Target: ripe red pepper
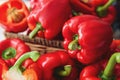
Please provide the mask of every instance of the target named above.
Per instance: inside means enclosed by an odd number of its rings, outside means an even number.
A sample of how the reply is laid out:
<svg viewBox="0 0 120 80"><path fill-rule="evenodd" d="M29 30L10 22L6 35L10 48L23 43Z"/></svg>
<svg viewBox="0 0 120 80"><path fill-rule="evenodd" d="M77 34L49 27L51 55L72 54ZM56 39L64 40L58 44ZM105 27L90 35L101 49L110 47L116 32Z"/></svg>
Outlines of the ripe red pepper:
<svg viewBox="0 0 120 80"><path fill-rule="evenodd" d="M16 38L12 38L10 39L6 39L1 41L0 44L0 58L4 60L7 64L8 66L12 66L19 57L26 52L30 51L30 50L29 46L25 44L25 42L20 39Z"/></svg>
<svg viewBox="0 0 120 80"><path fill-rule="evenodd" d="M113 54L110 58L104 70L104 67L100 64L102 63L98 63L86 66L82 71L81 71L79 80L120 80L120 74L118 73L113 73L117 71L114 71L119 69L116 69L115 68L116 64L119 64L120 62L120 53L118 52L117 52ZM120 71L120 66L119 68Z"/></svg>
<svg viewBox="0 0 120 80"><path fill-rule="evenodd" d="M42 69L38 67L38 64L36 63L32 63L34 64L30 64L27 69L23 72L23 74L25 78L25 80L30 80L28 79L33 80L43 80L42 77Z"/></svg>
<svg viewBox="0 0 120 80"><path fill-rule="evenodd" d="M111 46L111 50L114 52L120 52L120 40L118 39L113 39Z"/></svg>
<svg viewBox="0 0 120 80"><path fill-rule="evenodd" d="M52 39L58 35L58 33L60 33L62 29L64 22L69 19L69 18L71 14L71 8L69 2L69 0L45 0L47 1L39 0L32 0L33 7L35 3L36 6L33 8L32 8L31 12L27 19L28 21L29 29L33 31L29 34L30 39L31 38L33 38L36 34L40 33L38 34L41 34L41 36L47 39Z"/></svg>
<svg viewBox="0 0 120 80"><path fill-rule="evenodd" d="M7 64L3 61L5 60L0 59L0 70L1 68L0 73L0 80L4 80L2 78L4 77L1 75L4 75L8 69Z"/></svg>
<svg viewBox="0 0 120 80"><path fill-rule="evenodd" d="M85 64L89 64L94 62L98 60L109 51L109 46L111 45L113 38L113 32L111 27L109 23L103 21L97 17L92 15L83 15L81 16L76 16L67 21L64 25L63 28L62 32L64 39L63 45L66 50L68 50L69 55L74 58L75 58L79 59L77 60Z"/></svg>
<svg viewBox="0 0 120 80"><path fill-rule="evenodd" d="M114 6L111 5L116 1L114 0L86 0L88 1L80 0L82 1L78 0L70 0L73 8L75 11L80 12L86 14L90 14L95 15L101 17L102 20L103 18L103 20L108 22L111 23L115 20L116 14L116 10Z"/></svg>
<svg viewBox="0 0 120 80"><path fill-rule="evenodd" d="M37 61L40 55L40 53L36 51L30 51L32 52L27 52L18 58L18 59L13 66L9 68L7 72L3 75L3 80L36 80L36 79L33 79L37 77L33 77L33 76L37 75L37 73L34 68L35 67L30 65L32 70L33 70L33 73L29 73L31 74L31 76L29 75L24 76L22 70L21 71L21 66L22 62L29 58L33 60L35 63ZM38 79L37 80L41 80L42 79Z"/></svg>
<svg viewBox="0 0 120 80"><path fill-rule="evenodd" d="M1 11L0 18L0 23L5 30L11 32L20 32L26 30L28 26L27 23L27 16L29 15L29 11L27 7L24 2L21 1L23 0L9 0L7 1L1 5L0 6L0 13Z"/></svg>
<svg viewBox="0 0 120 80"><path fill-rule="evenodd" d="M76 80L78 76L78 71L74 63L74 62L67 53L68 52L62 51L54 51L56 52L52 52L42 55L41 56L38 60L38 62L37 60L38 66L42 67L43 75L43 79L41 80Z"/></svg>

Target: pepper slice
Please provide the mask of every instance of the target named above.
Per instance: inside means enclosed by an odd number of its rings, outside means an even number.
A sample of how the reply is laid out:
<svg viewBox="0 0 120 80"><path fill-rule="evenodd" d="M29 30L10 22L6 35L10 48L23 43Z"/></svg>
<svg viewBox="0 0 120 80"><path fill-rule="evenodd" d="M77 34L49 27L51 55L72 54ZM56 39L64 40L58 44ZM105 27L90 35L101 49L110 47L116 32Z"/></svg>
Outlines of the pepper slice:
<svg viewBox="0 0 120 80"><path fill-rule="evenodd" d="M17 32L15 33L20 32L21 32L26 30L28 26L27 23L27 16L29 15L29 11L27 7L24 2L21 1L23 0L9 0L7 1L1 5L0 6L0 13L1 11L0 19L0 23L5 30L9 32Z"/></svg>

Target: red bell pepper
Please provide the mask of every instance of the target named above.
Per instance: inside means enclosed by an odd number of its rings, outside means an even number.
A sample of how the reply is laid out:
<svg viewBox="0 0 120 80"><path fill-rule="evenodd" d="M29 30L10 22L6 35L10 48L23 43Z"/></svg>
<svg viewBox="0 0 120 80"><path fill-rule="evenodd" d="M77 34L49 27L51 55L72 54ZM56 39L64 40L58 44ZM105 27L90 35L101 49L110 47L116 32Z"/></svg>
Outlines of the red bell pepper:
<svg viewBox="0 0 120 80"><path fill-rule="evenodd" d="M21 1L23 0L9 0L7 1L1 5L0 6L0 10L1 14L0 15L0 23L5 30L11 32L21 32L26 30L28 26L27 23L27 16L29 15L29 11L27 7L24 2Z"/></svg>
<svg viewBox="0 0 120 80"><path fill-rule="evenodd" d="M34 64L30 64L27 69L23 72L23 74L25 78L25 80L30 80L28 79L33 80L43 80L42 77L42 69L38 67L38 64L36 63L32 63Z"/></svg>
<svg viewBox="0 0 120 80"><path fill-rule="evenodd" d="M112 42L111 46L111 50L114 52L120 52L120 40L118 39L114 39Z"/></svg>
<svg viewBox="0 0 120 80"><path fill-rule="evenodd" d="M38 60L37 62L38 66L42 67L43 75L43 79L41 80L76 80L78 77L78 71L74 63L74 62L67 53L68 52L62 51L54 51L56 52L52 52L42 55L41 56Z"/></svg>
<svg viewBox="0 0 120 80"><path fill-rule="evenodd" d="M0 60L0 70L1 68L0 73L0 80L4 80L2 78L4 77L1 75L4 75L8 69L7 65L1 58Z"/></svg>
<svg viewBox="0 0 120 80"><path fill-rule="evenodd" d="M112 44L110 46L110 52L107 52L109 53L105 55L105 58L109 59L112 54L116 52L120 52L120 40L118 39L113 39Z"/></svg>
<svg viewBox="0 0 120 80"><path fill-rule="evenodd" d="M109 51L109 46L111 45L113 38L113 32L111 27L109 23L103 21L97 17L92 15L83 15L81 16L76 16L67 21L64 25L63 28L62 32L64 39L63 45L66 50L68 50L69 55L74 58L77 58L81 63L88 64L92 63L98 60Z"/></svg>
<svg viewBox="0 0 120 80"><path fill-rule="evenodd" d="M42 34L41 36L47 39L52 39L58 35L58 33L60 33L62 29L64 22L69 19L69 18L71 14L71 8L69 2L69 0L47 0L49 1L45 0L47 1L40 0L36 1L37 0L32 0L32 3L36 5L31 11L31 12L27 19L28 21L29 29L33 31L29 34L30 39L31 38L32 38L37 34L39 33ZM40 6L37 6L38 5Z"/></svg>
<svg viewBox="0 0 120 80"><path fill-rule="evenodd" d="M30 51L30 50L29 46L25 44L25 42L20 39L16 38L14 38L8 39L10 38L3 40L0 42L0 58L4 60L10 68L10 66L12 66L19 57L26 52Z"/></svg>
<svg viewBox="0 0 120 80"><path fill-rule="evenodd" d="M28 58L32 59L34 62L36 62L40 55L40 53L36 51L27 52L20 57L11 68L9 68L9 70L6 72L5 75L3 75L3 80L41 80L41 79L33 79L37 77L32 77L37 75L37 72L35 71L33 66L31 68L33 70L33 73L30 73L31 74L31 77L29 75L24 76L22 70L21 70L21 65L23 61L25 61L26 59L28 59ZM26 71L26 70L25 71ZM38 76L37 76L38 77Z"/></svg>
<svg viewBox="0 0 120 80"><path fill-rule="evenodd" d="M108 22L111 23L115 20L116 14L116 10L114 6L111 5L116 1L114 0L86 0L88 1L80 0L82 1L78 0L70 0L73 8L75 11L80 12L86 14L90 14L95 15L101 17L102 20L103 18L103 20Z"/></svg>
<svg viewBox="0 0 120 80"><path fill-rule="evenodd" d="M117 52L113 54L110 58L104 70L104 67L100 64L102 63L98 63L86 66L82 71L81 71L79 80L120 80L120 74L118 73L113 73L117 71L114 71L118 69L114 69L117 63L119 64L120 62L120 53L118 52ZM120 71L120 66L119 69Z"/></svg>

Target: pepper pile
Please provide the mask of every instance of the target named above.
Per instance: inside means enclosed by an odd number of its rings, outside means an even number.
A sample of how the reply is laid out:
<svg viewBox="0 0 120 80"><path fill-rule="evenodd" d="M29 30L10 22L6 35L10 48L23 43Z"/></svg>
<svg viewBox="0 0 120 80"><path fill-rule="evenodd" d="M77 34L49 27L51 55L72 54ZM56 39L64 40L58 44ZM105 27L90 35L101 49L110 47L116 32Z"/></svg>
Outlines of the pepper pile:
<svg viewBox="0 0 120 80"><path fill-rule="evenodd" d="M116 12L118 15L118 11L116 10L114 5L118 5L119 1L113 0L30 0L30 11L26 6L22 0L9 0L1 5L0 6L0 12L2 13L0 16L0 23L5 26L2 26L6 31L18 33L29 29L28 34L29 38L33 38L37 36L50 40L54 40L56 37L60 38L59 34L61 34L63 38L63 46L64 50L55 51L47 53L41 53L37 51L32 51L26 43L20 39L16 38L6 39L0 42L0 80L120 80L120 39L114 39L113 35L114 35L112 27L116 18ZM5 9L4 13L1 9Z"/></svg>

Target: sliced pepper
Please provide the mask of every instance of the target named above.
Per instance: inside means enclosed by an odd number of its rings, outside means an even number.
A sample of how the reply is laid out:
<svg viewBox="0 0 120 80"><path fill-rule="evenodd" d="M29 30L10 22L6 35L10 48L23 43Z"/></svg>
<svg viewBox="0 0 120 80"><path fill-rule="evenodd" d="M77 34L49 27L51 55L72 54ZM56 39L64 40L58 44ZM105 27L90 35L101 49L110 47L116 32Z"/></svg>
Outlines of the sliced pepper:
<svg viewBox="0 0 120 80"><path fill-rule="evenodd" d="M4 60L10 68L10 66L12 66L19 57L26 52L29 52L30 50L29 46L25 44L25 42L18 38L12 38L10 39L9 37L8 39L2 40L0 43L0 58Z"/></svg>
<svg viewBox="0 0 120 80"><path fill-rule="evenodd" d="M27 21L27 16L29 15L29 11L27 7L23 1L21 0L9 0L4 3L0 5L0 13L1 11L0 19L0 23L5 30L11 32L21 32L26 30L28 26Z"/></svg>
<svg viewBox="0 0 120 80"><path fill-rule="evenodd" d="M29 34L30 39L31 38L33 38L37 33L38 35L38 32L43 35L41 36L47 39L52 39L54 38L61 32L64 22L69 19L69 18L71 14L71 8L69 2L69 0L44 0L46 1L40 0L37 1L35 0L32 1L33 5L35 3L36 6L32 9L30 14L27 19L28 21L29 29L33 31ZM37 6L38 5L40 6Z"/></svg>
<svg viewBox="0 0 120 80"><path fill-rule="evenodd" d="M64 38L64 40L63 44L65 49L68 50L69 55L74 58L75 58L79 61L84 64L89 64L94 62L98 60L110 50L109 47L111 45L113 38L113 32L111 27L109 23L103 21L99 18L95 16L91 15L84 15L80 16L76 16L72 18L65 23L63 27L62 33Z"/></svg>

